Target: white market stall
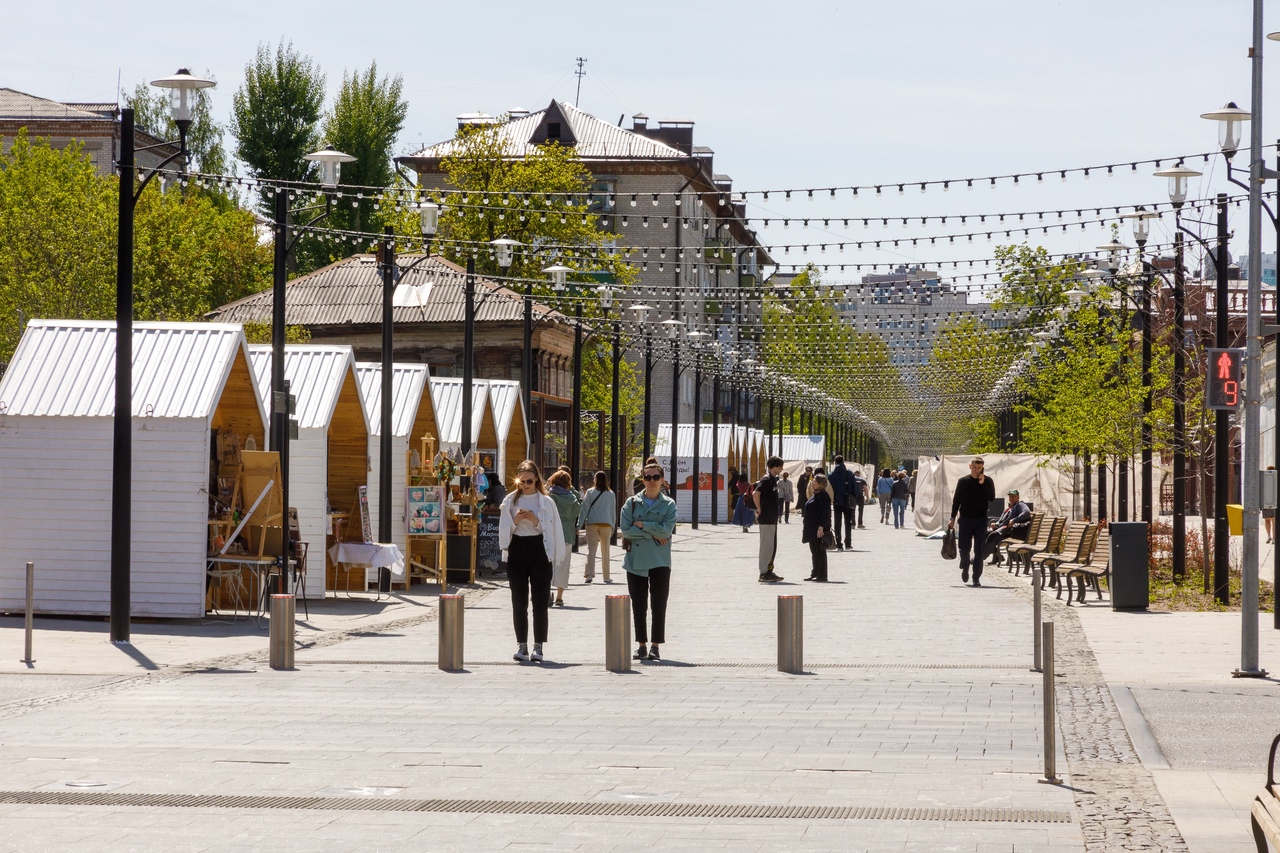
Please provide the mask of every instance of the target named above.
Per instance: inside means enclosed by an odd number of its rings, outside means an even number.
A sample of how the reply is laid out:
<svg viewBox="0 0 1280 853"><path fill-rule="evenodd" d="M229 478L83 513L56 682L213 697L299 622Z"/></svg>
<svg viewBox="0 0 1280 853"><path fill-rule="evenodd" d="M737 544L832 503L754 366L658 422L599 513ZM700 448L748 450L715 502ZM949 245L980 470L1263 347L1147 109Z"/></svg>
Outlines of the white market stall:
<svg viewBox="0 0 1280 853"><path fill-rule="evenodd" d="M728 505L731 485L728 481L732 448L732 426L719 424L718 432L712 424L702 424L697 432L699 479L699 522L710 522L712 517L712 503L718 499L717 522L726 523L729 517L724 510ZM678 521L692 520L693 470L693 455L695 443L695 429L693 424L680 424L676 450L677 462L673 465L671 459L671 423L659 425L653 454L665 470L677 502ZM712 481L713 461L716 466L716 482Z"/></svg>
<svg viewBox="0 0 1280 853"><path fill-rule="evenodd" d="M495 427L498 455L495 468L487 470L487 474L501 477L505 488L510 490L519 464L529 457L529 437L527 415L524 409L520 383L513 380L487 380Z"/></svg>
<svg viewBox="0 0 1280 853"><path fill-rule="evenodd" d="M297 402L294 417L298 424L298 439L289 443L289 504L296 509L301 540L308 543L307 598L323 598L326 590L362 589L363 569L342 569L329 558L330 547L341 540L363 541L362 516L358 496L360 488L367 486L369 469L369 429L351 347L309 344L286 345L284 375ZM272 351L270 346L251 346L250 357L259 396L264 402L270 398ZM318 583L320 566L325 566L325 584Z"/></svg>
<svg viewBox="0 0 1280 853"><path fill-rule="evenodd" d="M391 542L399 547L402 554L408 554L408 537L405 522L405 502L410 453L416 451L421 455L421 438L428 437L438 440L438 431L431 394L428 390L429 374L426 364L395 363L392 372L392 396L393 408L391 446ZM361 390L370 432L368 447L370 466L367 491L371 523L376 539L380 514L380 476L382 376L381 365L377 363L356 363L356 372Z"/></svg>
<svg viewBox="0 0 1280 853"><path fill-rule="evenodd" d="M800 463L800 471L806 465L818 466L827 464L825 449L825 435L792 435L788 434L782 437L782 452L778 455L787 463Z"/></svg>
<svg viewBox="0 0 1280 853"><path fill-rule="evenodd" d="M0 536L11 563L36 562L35 608L42 613L101 615L109 614L114 376L116 332L114 321L33 320L29 323L0 386L0 462L7 476L0 492ZM217 489L218 434L263 445L265 414L254 388L241 326L224 324L139 322L134 325L132 448L131 611L136 617L197 618L206 610L206 558L210 540L210 489ZM17 610L24 606L25 580L21 573L0 573L0 609Z"/></svg>

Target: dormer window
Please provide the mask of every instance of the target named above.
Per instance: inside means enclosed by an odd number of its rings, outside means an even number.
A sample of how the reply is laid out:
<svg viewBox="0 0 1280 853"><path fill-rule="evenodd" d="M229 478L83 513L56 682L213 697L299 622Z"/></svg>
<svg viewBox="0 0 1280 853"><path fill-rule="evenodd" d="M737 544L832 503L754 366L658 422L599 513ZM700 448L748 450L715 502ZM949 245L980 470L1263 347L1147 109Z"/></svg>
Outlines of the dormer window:
<svg viewBox="0 0 1280 853"><path fill-rule="evenodd" d="M547 122L547 139L559 140L561 137L561 126L560 122Z"/></svg>

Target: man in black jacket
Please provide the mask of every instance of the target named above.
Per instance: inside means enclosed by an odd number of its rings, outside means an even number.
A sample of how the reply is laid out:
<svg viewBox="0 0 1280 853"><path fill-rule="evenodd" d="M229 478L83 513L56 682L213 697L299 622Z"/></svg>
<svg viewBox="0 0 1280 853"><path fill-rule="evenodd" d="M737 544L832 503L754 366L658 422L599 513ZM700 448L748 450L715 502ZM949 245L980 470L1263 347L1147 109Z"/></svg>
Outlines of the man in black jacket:
<svg viewBox="0 0 1280 853"><path fill-rule="evenodd" d="M833 530L837 552L852 547L851 533L853 516L852 503L853 476L845 464L843 456L837 455L833 459L834 464L828 478L834 494L833 506L834 512ZM843 538L841 532L843 526Z"/></svg>
<svg viewBox="0 0 1280 853"><path fill-rule="evenodd" d="M976 456L969 464L970 473L958 481L954 492L948 529L954 529L959 518L958 541L962 582L968 582L971 563L973 570L972 586L979 587L983 561L983 551L987 530L987 514L989 502L995 499L995 483L984 474L984 459ZM976 550L976 560L972 555Z"/></svg>

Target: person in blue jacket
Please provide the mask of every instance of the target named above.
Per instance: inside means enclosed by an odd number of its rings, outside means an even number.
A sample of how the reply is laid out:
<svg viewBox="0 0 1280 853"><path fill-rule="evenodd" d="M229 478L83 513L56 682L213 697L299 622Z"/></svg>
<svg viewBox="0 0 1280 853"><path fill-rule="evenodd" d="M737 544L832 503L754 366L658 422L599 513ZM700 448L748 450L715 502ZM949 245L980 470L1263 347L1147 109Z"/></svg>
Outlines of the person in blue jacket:
<svg viewBox="0 0 1280 853"><path fill-rule="evenodd" d="M631 544L623 559L633 611L634 632L638 648L633 658L639 660L660 660L659 646L665 642L665 623L671 576L671 540L676 524L677 511L675 502L663 492L664 469L655 462L651 462L642 469L643 491L627 499L622 508L619 525L621 536ZM647 630L647 610L652 610L652 637Z"/></svg>

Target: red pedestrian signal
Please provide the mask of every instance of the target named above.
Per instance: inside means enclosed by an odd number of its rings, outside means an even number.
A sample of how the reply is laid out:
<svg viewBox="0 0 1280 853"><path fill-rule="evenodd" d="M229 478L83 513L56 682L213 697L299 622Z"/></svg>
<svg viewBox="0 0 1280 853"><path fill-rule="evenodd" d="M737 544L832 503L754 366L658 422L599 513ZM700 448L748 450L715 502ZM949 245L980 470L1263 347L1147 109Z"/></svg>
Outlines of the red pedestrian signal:
<svg viewBox="0 0 1280 853"><path fill-rule="evenodd" d="M1208 409L1233 411L1239 409L1243 401L1243 394L1241 388L1242 361L1243 353L1241 349L1209 349L1206 391L1206 404Z"/></svg>

